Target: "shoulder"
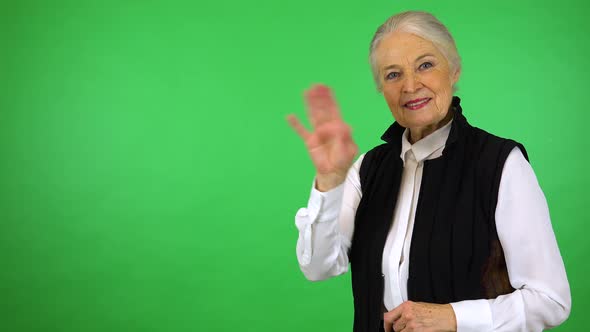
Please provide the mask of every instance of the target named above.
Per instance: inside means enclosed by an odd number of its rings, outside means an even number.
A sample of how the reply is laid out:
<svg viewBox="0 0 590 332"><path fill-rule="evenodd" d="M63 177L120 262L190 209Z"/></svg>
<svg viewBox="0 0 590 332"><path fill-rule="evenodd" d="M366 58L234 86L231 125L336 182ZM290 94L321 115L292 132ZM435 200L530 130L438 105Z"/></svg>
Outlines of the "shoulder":
<svg viewBox="0 0 590 332"><path fill-rule="evenodd" d="M394 144L388 143L384 143L379 145L378 145L368 151L364 154L361 167L367 167L374 163L378 164L392 156L399 156L400 151L399 147L394 146Z"/></svg>
<svg viewBox="0 0 590 332"><path fill-rule="evenodd" d="M364 160L369 160L373 157L382 155L388 153L391 149L391 144L387 143L383 143L374 147L368 151L364 154Z"/></svg>
<svg viewBox="0 0 590 332"><path fill-rule="evenodd" d="M524 145L510 138L501 137L477 127L468 126L465 135L465 143L481 155L481 157L487 159L486 156L498 160L503 164L506 159L515 149L519 150L524 158L528 161L528 155L524 146Z"/></svg>
<svg viewBox="0 0 590 332"><path fill-rule="evenodd" d="M358 171L360 179L361 187L364 187L367 182L374 182L375 179L379 178L379 174L383 175L384 173L388 173L395 169L401 161L399 148L390 143L385 143L374 147L365 153L358 167Z"/></svg>

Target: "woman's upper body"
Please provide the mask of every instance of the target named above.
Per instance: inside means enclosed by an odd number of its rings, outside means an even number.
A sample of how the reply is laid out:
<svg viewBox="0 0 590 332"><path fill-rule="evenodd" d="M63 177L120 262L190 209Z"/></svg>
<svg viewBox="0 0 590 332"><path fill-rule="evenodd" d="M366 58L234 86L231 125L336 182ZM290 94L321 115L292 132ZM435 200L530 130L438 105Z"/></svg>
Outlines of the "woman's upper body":
<svg viewBox="0 0 590 332"><path fill-rule="evenodd" d="M457 331L537 331L557 325L567 318L571 304L568 281L551 225L546 202L531 166L517 147L510 152L503 168L495 216L497 232L503 247L513 293L490 299L469 300L451 303L456 319ZM344 183L330 191L322 192L313 187L307 208L301 208L296 215L296 224L300 234L297 243L297 255L301 269L309 280L322 280L348 272L348 255L352 240L356 210L362 196L359 172L363 159L363 154L352 166ZM424 161L440 158L452 123L449 123L415 144L409 143L407 129L402 139L402 153L400 157L405 163L392 226L386 241L382 263L382 270L385 277L384 305L389 312L408 300L407 285L412 234L422 179Z"/></svg>
<svg viewBox="0 0 590 332"><path fill-rule="evenodd" d="M399 126L405 128L400 157L404 164L392 225L384 242L382 267L386 278L384 297L388 312L383 317L385 330L420 330L421 326L440 330L537 330L558 324L567 317L571 303L566 275L551 226L545 200L530 166L518 149L511 151L502 165L502 179L497 193L498 203L494 212L497 235L503 248L511 284L515 292L492 299L481 299L440 305L424 303L399 302L407 299L408 255L410 250L419 190L422 185L421 162L437 158L444 148L453 113L449 111L454 90L461 71L460 61L453 39L443 25L431 15L423 12L406 12L392 17L378 29L371 44L370 60L375 80ZM293 115L288 121L305 143L316 170L316 176L308 208L299 210L296 222L300 230L297 251L302 270L313 281L347 272L349 259L348 255L354 234L354 215L363 196L358 173L363 157L352 166L357 151L348 126L343 122L331 91L326 86L315 86L305 94L309 117L314 130L308 132Z"/></svg>

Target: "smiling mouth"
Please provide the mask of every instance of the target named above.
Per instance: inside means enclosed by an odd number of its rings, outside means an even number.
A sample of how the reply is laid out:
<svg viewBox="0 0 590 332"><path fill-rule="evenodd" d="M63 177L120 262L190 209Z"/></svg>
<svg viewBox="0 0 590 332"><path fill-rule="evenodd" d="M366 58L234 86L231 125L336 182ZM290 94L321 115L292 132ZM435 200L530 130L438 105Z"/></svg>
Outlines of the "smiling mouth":
<svg viewBox="0 0 590 332"><path fill-rule="evenodd" d="M421 99L417 99L410 101L402 106L404 106L406 108L412 110L416 110L421 108L427 105L432 98L419 98Z"/></svg>

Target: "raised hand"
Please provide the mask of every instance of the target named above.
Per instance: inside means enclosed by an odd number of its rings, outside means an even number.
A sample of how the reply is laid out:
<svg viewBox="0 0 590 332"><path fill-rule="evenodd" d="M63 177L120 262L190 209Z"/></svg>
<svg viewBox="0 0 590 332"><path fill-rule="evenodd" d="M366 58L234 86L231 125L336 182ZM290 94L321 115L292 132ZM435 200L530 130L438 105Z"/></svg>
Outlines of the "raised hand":
<svg viewBox="0 0 590 332"><path fill-rule="evenodd" d="M337 105L330 88L324 85L314 85L304 93L307 109L307 114L314 131L308 131L294 115L289 115L287 119L291 126L303 140L306 146L316 170L316 188L321 191L327 191L339 185L345 180L348 170L352 164L357 153L358 149L351 136L351 129L342 119Z"/></svg>

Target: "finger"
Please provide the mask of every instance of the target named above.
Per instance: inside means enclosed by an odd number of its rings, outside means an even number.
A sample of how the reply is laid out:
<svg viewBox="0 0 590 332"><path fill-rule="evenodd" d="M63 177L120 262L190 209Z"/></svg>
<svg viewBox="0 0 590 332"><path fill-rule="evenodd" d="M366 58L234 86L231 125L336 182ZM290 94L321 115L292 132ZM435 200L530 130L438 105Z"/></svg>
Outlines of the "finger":
<svg viewBox="0 0 590 332"><path fill-rule="evenodd" d="M406 322L402 319L401 318L394 322L393 327L394 331L397 332L405 330Z"/></svg>
<svg viewBox="0 0 590 332"><path fill-rule="evenodd" d="M301 123L295 115L291 114L287 116L287 120L289 124L302 139L305 140L309 137L310 133L308 131Z"/></svg>
<svg viewBox="0 0 590 332"><path fill-rule="evenodd" d="M384 312L383 320L384 326L384 330L387 332L393 332L394 330L394 321L392 318L392 311L389 312L385 313Z"/></svg>
<svg viewBox="0 0 590 332"><path fill-rule="evenodd" d="M393 327L394 326L390 323L384 320L383 322L384 326L383 327L385 332L394 332Z"/></svg>
<svg viewBox="0 0 590 332"><path fill-rule="evenodd" d="M305 99L307 106L308 114L310 121L314 127L331 120L340 118L340 113L334 97L330 89L324 85L315 85L305 93Z"/></svg>
<svg viewBox="0 0 590 332"><path fill-rule="evenodd" d="M393 322L398 321L401 317L405 307L403 303L402 304L398 306L392 310L385 314L386 316L387 314L387 318L393 325Z"/></svg>
<svg viewBox="0 0 590 332"><path fill-rule="evenodd" d="M330 88L324 85L315 85L308 91L306 100L308 107L311 111L316 111L315 115L326 118L339 117L339 112L337 104L332 92Z"/></svg>

